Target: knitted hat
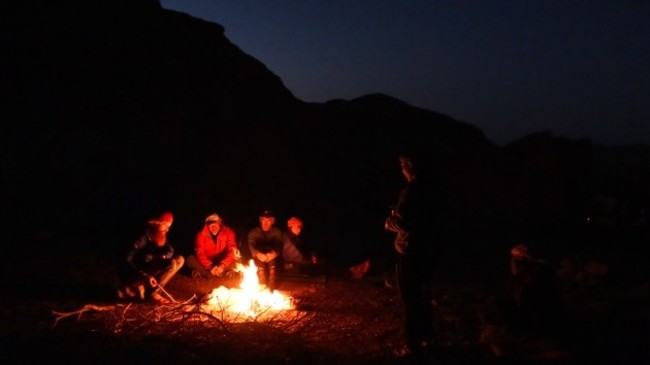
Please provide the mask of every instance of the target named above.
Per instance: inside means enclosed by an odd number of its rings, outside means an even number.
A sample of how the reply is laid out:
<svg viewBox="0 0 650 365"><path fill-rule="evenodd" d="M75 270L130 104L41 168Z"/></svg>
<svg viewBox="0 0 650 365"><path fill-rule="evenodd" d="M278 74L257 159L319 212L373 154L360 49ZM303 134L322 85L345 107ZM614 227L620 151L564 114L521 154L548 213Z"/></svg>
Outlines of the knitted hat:
<svg viewBox="0 0 650 365"><path fill-rule="evenodd" d="M222 220L220 216L218 214L214 213L212 213L205 218L205 224L217 223L221 224Z"/></svg>
<svg viewBox="0 0 650 365"><path fill-rule="evenodd" d="M160 216L159 221L163 223L172 223L173 221L173 215L171 212L167 211Z"/></svg>

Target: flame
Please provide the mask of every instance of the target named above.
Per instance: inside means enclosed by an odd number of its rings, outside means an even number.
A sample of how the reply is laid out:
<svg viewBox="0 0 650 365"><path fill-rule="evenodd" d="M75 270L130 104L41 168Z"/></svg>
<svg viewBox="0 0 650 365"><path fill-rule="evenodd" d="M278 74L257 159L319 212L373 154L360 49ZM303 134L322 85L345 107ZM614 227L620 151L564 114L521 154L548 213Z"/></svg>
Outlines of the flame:
<svg viewBox="0 0 650 365"><path fill-rule="evenodd" d="M240 314L250 317L257 317L261 314L271 311L282 311L294 308L292 298L276 290L272 292L264 285L260 285L257 274L257 268L252 259L247 267L238 263L238 270L244 274L239 288L227 288L224 286L220 286L212 291L207 302L208 306L217 310Z"/></svg>

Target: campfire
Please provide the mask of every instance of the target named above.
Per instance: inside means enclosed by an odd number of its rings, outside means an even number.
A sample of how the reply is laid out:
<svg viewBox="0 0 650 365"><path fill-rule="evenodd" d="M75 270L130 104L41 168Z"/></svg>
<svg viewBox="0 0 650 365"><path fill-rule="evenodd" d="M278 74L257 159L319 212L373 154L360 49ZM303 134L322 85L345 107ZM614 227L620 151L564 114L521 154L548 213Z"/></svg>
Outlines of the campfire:
<svg viewBox="0 0 650 365"><path fill-rule="evenodd" d="M252 319L267 318L273 317L285 311L294 309L293 298L277 290L271 292L266 286L259 283L256 266L251 259L249 265L245 266L241 264L238 265L238 270L244 275L239 288L228 288L224 286L220 286L214 289L208 297L207 301L202 305L202 309L207 312L226 317L229 321L238 322L248 321Z"/></svg>
<svg viewBox="0 0 650 365"><path fill-rule="evenodd" d="M251 259L248 266L238 264L238 270L243 274L239 287L231 288L222 285L212 290L212 292L200 298L195 295L190 299L183 301L176 301L169 293L165 292L172 300L172 304L158 305L155 310L144 313L138 311L138 307L131 303L106 306L87 304L78 310L70 312L52 311L56 317L53 326L57 324L61 319L73 316L80 317L83 313L91 311L116 311L119 320L115 326L117 332L121 331L136 318L152 323L176 323L189 319L203 321L216 320L224 329L227 324L241 324L249 322L261 323L275 327L279 326L288 331L311 314L297 308L296 299L282 291L270 291L267 286L259 283L256 266Z"/></svg>

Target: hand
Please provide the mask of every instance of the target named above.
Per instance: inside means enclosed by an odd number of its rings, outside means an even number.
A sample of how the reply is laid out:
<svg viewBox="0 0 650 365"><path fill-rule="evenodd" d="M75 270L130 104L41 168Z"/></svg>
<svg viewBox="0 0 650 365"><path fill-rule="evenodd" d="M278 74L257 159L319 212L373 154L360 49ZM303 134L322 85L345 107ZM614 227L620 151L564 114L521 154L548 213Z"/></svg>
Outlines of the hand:
<svg viewBox="0 0 650 365"><path fill-rule="evenodd" d="M155 277L153 276L149 276L149 284L152 288L158 286L158 283Z"/></svg>
<svg viewBox="0 0 650 365"><path fill-rule="evenodd" d="M256 258L262 262L268 262L269 260L268 255L260 252L259 252L256 254Z"/></svg>
<svg viewBox="0 0 650 365"><path fill-rule="evenodd" d="M225 269L224 265L220 264L219 265L215 265L210 271L211 274L215 276L221 276L223 273Z"/></svg>
<svg viewBox="0 0 650 365"><path fill-rule="evenodd" d="M270 251L267 255L268 261L270 261L276 258L279 255L275 252L277 251Z"/></svg>

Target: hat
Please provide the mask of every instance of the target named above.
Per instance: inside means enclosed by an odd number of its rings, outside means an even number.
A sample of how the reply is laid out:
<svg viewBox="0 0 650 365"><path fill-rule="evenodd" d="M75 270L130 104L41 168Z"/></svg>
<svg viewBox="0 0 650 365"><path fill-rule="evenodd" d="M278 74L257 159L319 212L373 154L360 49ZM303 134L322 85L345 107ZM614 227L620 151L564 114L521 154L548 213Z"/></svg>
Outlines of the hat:
<svg viewBox="0 0 650 365"><path fill-rule="evenodd" d="M512 257L519 259L522 259L531 258L528 247L526 245L522 244L517 244L519 245L514 246L510 251Z"/></svg>
<svg viewBox="0 0 650 365"><path fill-rule="evenodd" d="M287 226L289 227L296 226L303 226L303 223L299 218L295 217L291 217L287 222Z"/></svg>
<svg viewBox="0 0 650 365"><path fill-rule="evenodd" d="M162 214L159 219L160 222L168 223L172 223L173 221L173 214L170 212L166 212Z"/></svg>
<svg viewBox="0 0 650 365"><path fill-rule="evenodd" d="M205 224L218 223L220 224L222 220L220 216L218 214L214 213L212 213L205 218Z"/></svg>
<svg viewBox="0 0 650 365"><path fill-rule="evenodd" d="M272 211L268 210L264 210L259 216L260 217L275 217L275 216Z"/></svg>
<svg viewBox="0 0 650 365"><path fill-rule="evenodd" d="M166 224L171 225L173 221L173 215L171 212L167 211L157 217L149 219L148 223L151 225L159 225Z"/></svg>

